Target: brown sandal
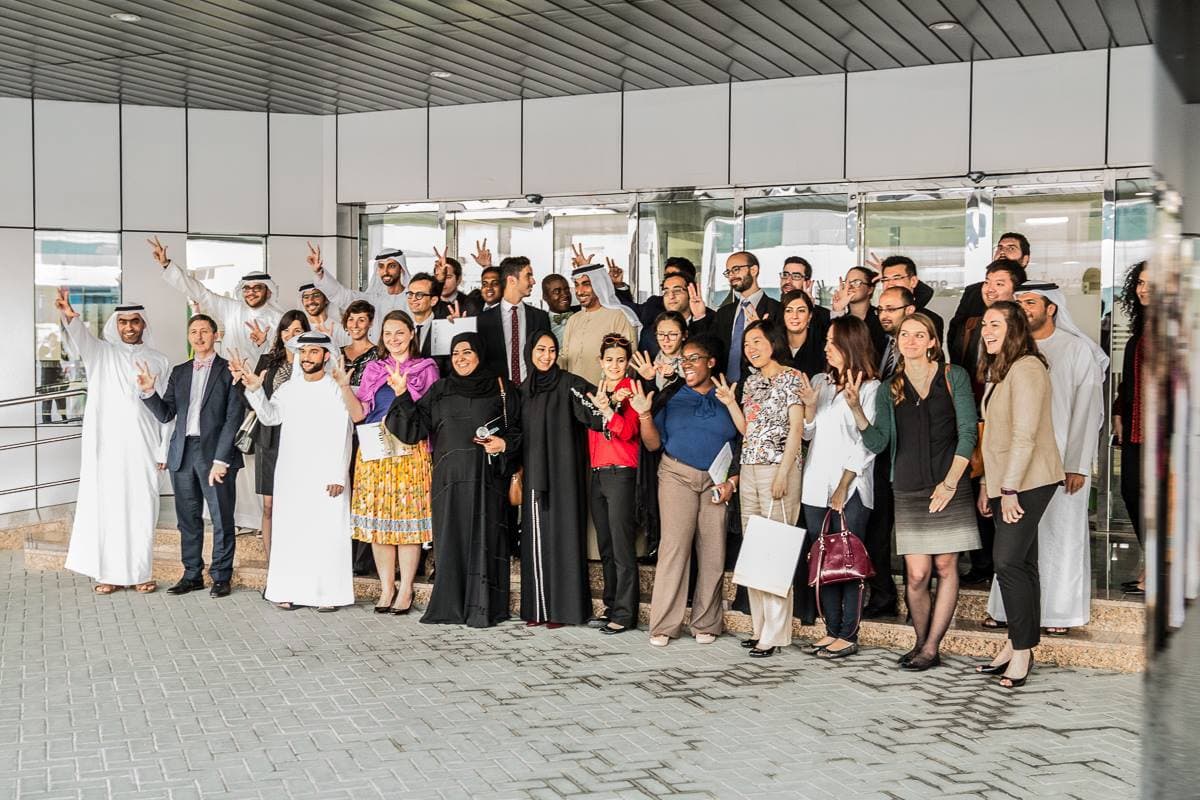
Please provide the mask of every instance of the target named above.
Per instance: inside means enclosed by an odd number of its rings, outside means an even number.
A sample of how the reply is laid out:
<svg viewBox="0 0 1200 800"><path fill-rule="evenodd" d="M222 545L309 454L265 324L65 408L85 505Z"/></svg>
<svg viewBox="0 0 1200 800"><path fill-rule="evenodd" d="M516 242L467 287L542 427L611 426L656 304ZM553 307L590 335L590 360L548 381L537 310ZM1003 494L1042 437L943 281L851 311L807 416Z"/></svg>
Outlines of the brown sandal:
<svg viewBox="0 0 1200 800"><path fill-rule="evenodd" d="M101 595L109 595L121 588L111 584L99 583L93 587L94 593Z"/></svg>
<svg viewBox="0 0 1200 800"><path fill-rule="evenodd" d="M153 593L157 590L158 586L155 581L149 581L144 583L136 585L134 588L138 593L145 594Z"/></svg>

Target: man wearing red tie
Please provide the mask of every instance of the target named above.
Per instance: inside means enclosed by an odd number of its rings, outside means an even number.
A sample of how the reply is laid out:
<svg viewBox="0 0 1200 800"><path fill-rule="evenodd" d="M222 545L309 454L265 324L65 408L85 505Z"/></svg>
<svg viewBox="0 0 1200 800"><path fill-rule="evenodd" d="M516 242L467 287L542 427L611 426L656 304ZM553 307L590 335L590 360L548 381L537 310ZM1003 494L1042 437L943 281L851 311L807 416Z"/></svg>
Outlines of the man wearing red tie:
<svg viewBox="0 0 1200 800"><path fill-rule="evenodd" d="M530 336L540 331L550 331L550 317L544 310L531 306L524 302L531 293L535 283L532 268L527 258L517 256L505 258L500 265L503 291L499 305L480 313L476 329L486 345L485 364L492 372L507 377L518 385L529 373L529 366L524 357L524 345Z"/></svg>
<svg viewBox="0 0 1200 800"><path fill-rule="evenodd" d="M184 572L182 579L167 591L172 594L184 594L204 587L203 575L204 503L208 504L213 526L212 560L209 570L213 583L210 595L217 598L229 595L235 545L234 513L236 472L244 462L233 442L244 415L244 399L241 388L233 383L227 361L214 353L217 324L207 315L195 315L188 324L188 338L195 358L173 368L163 396L154 391L154 377L144 365L139 369L138 382L146 408L163 423L176 422L166 459L174 490Z"/></svg>

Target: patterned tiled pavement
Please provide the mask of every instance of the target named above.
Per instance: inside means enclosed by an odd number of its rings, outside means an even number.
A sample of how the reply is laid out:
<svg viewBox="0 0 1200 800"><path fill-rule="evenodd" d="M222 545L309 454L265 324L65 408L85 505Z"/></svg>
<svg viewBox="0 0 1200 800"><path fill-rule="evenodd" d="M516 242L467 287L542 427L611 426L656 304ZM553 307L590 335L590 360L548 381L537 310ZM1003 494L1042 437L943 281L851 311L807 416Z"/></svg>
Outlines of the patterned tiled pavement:
<svg viewBox="0 0 1200 800"><path fill-rule="evenodd" d="M606 638L587 628L527 629L517 622L479 631L369 614L369 604L330 614L278 611L249 590L218 601L205 594L95 597L87 580L67 573L23 571L20 552L0 553L0 798L72 798L681 798L1113 798L1137 795L1142 676L1039 667L1023 691L1004 692L956 658L921 676L897 672L890 651L870 649L843 663L820 662L795 650L754 662L730 635L706 647L687 640L652 649L643 632Z"/></svg>

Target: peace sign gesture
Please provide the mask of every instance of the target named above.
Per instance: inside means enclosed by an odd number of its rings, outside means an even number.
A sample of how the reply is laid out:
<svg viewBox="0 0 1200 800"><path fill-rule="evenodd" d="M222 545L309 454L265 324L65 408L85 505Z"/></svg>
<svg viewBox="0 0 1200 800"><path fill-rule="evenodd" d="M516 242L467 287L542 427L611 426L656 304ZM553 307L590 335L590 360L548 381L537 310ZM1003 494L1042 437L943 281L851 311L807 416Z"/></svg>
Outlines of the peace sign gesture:
<svg viewBox="0 0 1200 800"><path fill-rule="evenodd" d="M572 255L572 266L577 268L591 264L594 254L585 255L582 243L571 245Z"/></svg>
<svg viewBox="0 0 1200 800"><path fill-rule="evenodd" d="M611 411L611 406L609 398L605 389L605 381L602 380L600 385L595 393L588 393L587 397L600 412L606 414Z"/></svg>
<svg viewBox="0 0 1200 800"><path fill-rule="evenodd" d="M392 389L396 397L399 397L405 393L407 388L407 374L401 371L399 364L395 364L391 359L385 360L385 365L388 374L387 383Z"/></svg>
<svg viewBox="0 0 1200 800"><path fill-rule="evenodd" d="M606 257L606 265L614 287L624 285L623 270L611 257Z"/></svg>
<svg viewBox="0 0 1200 800"><path fill-rule="evenodd" d="M833 293L831 300L831 310L840 313L845 310L849 302L849 295L847 291L845 278L839 278L839 283L838 287Z"/></svg>
<svg viewBox="0 0 1200 800"><path fill-rule="evenodd" d="M447 319L452 321L464 317L460 304L460 302L457 298L453 303L447 305L448 312L446 318Z"/></svg>
<svg viewBox="0 0 1200 800"><path fill-rule="evenodd" d="M801 372L799 378L798 394L801 402L804 406L815 407L819 398L819 394L816 388L812 384L809 378L805 373Z"/></svg>
<svg viewBox="0 0 1200 800"><path fill-rule="evenodd" d="M236 350L231 350L229 358L229 367L235 383L241 382L246 390L253 391L262 387L267 371L263 370L260 374L256 375L246 358L240 356Z"/></svg>
<svg viewBox="0 0 1200 800"><path fill-rule="evenodd" d="M445 280L449 266L444 254L440 252L435 245L432 250L435 256L434 271L434 276L437 281L441 282Z"/></svg>
<svg viewBox="0 0 1200 800"><path fill-rule="evenodd" d="M72 306L69 299L69 290L66 286L58 288L54 303L56 307L68 322L79 316Z"/></svg>
<svg viewBox="0 0 1200 800"><path fill-rule="evenodd" d="M257 319L245 323L249 331L248 335L253 344L257 346L262 346L266 339L267 335L267 329L262 327Z"/></svg>
<svg viewBox="0 0 1200 800"><path fill-rule="evenodd" d="M703 318L707 312L707 308L697 286L693 283L689 283L687 286L689 298L689 308L693 321Z"/></svg>
<svg viewBox="0 0 1200 800"><path fill-rule="evenodd" d="M843 386L843 393L848 406L852 409L860 408L860 388L864 378L864 374L860 371L853 373L847 374L845 382Z"/></svg>
<svg viewBox="0 0 1200 800"><path fill-rule="evenodd" d="M727 383L724 373L715 378L715 390L716 398L726 406L736 406L736 395L737 381L731 384Z"/></svg>
<svg viewBox="0 0 1200 800"><path fill-rule="evenodd" d="M651 380L657 377L657 371L652 359L647 352L635 352L632 356L630 363L634 370L645 380Z"/></svg>
<svg viewBox="0 0 1200 800"><path fill-rule="evenodd" d="M883 268L881 259L872 251L870 251L867 258L864 263L868 267L878 274L881 274Z"/></svg>
<svg viewBox="0 0 1200 800"><path fill-rule="evenodd" d="M147 243L151 246L152 251L152 255L155 260L161 267L165 268L169 265L170 261L167 255L167 247L160 242L157 236L154 236L153 239L146 239Z"/></svg>
<svg viewBox="0 0 1200 800"><path fill-rule="evenodd" d="M485 237L481 244L477 239L476 244L476 251L473 258L479 267L488 267L492 265L492 256L491 252L487 247L487 240Z"/></svg>
<svg viewBox="0 0 1200 800"><path fill-rule="evenodd" d="M651 410L654 392L645 393L640 383L633 381L633 392L629 399L630 405L639 415L648 413Z"/></svg>
<svg viewBox="0 0 1200 800"><path fill-rule="evenodd" d="M313 325L314 330L327 334L332 340L333 332L333 319L328 319L323 322L317 323Z"/></svg>
<svg viewBox="0 0 1200 800"><path fill-rule="evenodd" d="M154 392L156 376L150 372L147 363L140 361L136 363L137 370L136 377L138 389L143 393Z"/></svg>
<svg viewBox="0 0 1200 800"><path fill-rule="evenodd" d="M323 261L319 245L315 247L311 242L305 241L308 248L308 253L306 257L306 262L316 275L320 275L323 270Z"/></svg>
<svg viewBox="0 0 1200 800"><path fill-rule="evenodd" d="M350 387L350 376L348 371L345 357L343 355L341 358L335 359L332 371L332 377L339 387L344 389Z"/></svg>

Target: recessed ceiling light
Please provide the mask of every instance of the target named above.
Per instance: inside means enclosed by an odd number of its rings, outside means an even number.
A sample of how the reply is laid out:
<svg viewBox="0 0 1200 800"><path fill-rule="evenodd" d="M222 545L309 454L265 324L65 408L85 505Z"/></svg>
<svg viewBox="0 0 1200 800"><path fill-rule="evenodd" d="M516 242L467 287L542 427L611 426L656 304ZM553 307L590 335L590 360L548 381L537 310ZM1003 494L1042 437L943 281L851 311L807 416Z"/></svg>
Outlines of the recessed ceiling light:
<svg viewBox="0 0 1200 800"><path fill-rule="evenodd" d="M438 70L430 71L430 76L436 78L448 78L453 77L453 73L445 71Z"/></svg>
<svg viewBox="0 0 1200 800"><path fill-rule="evenodd" d="M133 23L141 21L141 17L135 14L126 12L117 12L109 15L111 19L122 22Z"/></svg>
<svg viewBox="0 0 1200 800"><path fill-rule="evenodd" d="M935 32L945 32L953 30L959 27L957 22L947 20L945 21L938 21L930 24L928 27Z"/></svg>

